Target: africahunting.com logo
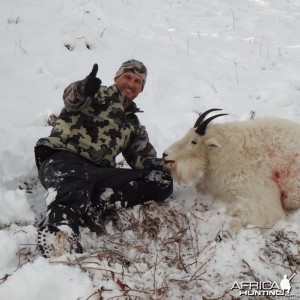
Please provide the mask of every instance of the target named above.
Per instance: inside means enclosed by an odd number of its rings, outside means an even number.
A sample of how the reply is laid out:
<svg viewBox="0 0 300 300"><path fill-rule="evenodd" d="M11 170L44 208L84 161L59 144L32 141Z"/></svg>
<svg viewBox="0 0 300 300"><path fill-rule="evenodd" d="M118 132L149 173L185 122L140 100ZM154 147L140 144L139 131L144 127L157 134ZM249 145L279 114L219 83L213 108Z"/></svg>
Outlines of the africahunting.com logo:
<svg viewBox="0 0 300 300"><path fill-rule="evenodd" d="M285 275L279 284L274 281L266 281L262 282L254 281L249 281L235 282L232 286L231 290L236 290L239 292L239 296L277 296L292 297L296 297L296 295L292 294L291 289L292 291L291 281L296 274L295 273L289 278Z"/></svg>

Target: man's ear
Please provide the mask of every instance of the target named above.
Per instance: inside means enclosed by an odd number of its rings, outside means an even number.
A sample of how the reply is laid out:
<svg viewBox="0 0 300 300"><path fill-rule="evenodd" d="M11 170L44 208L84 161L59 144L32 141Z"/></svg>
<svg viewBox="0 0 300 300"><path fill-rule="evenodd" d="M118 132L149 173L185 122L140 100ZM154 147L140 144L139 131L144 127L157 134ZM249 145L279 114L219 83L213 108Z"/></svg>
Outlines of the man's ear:
<svg viewBox="0 0 300 300"><path fill-rule="evenodd" d="M205 145L209 146L207 147L216 148L221 148L221 146L217 139L215 138L210 138L205 141Z"/></svg>

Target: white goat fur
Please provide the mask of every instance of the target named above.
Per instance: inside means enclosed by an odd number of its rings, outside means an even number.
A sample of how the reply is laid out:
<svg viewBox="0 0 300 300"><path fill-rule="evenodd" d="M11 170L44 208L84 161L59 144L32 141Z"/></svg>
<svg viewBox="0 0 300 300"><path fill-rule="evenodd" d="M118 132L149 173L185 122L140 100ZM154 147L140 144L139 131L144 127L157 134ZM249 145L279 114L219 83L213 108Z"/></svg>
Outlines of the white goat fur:
<svg viewBox="0 0 300 300"><path fill-rule="evenodd" d="M219 199L223 200L229 204L228 212L233 217L228 229L232 231L237 231L242 227L250 224L259 227L270 228L280 219L285 217L285 209L294 209L300 207L300 125L288 120L271 117L265 117L251 121L242 121L208 125L205 133L202 137L195 132L195 128L189 130L185 137L171 145L164 153L166 165L170 170L174 180L180 183L189 183L194 182L199 192L208 191Z"/></svg>

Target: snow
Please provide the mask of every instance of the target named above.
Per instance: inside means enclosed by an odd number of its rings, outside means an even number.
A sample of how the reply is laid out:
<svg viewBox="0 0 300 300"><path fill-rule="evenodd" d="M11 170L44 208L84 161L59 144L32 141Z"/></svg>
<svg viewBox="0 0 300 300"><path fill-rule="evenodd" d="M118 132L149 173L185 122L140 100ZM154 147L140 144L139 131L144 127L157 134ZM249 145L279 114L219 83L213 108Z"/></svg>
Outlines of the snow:
<svg viewBox="0 0 300 300"><path fill-rule="evenodd" d="M85 252L81 255L68 255L48 259L42 258L36 246L37 225L45 214L46 192L38 181L33 152L33 148L37 140L48 135L52 127L47 125L48 116L59 113L62 107L62 92L70 82L84 78L91 70L94 63L99 65L99 76L105 85L111 85L115 73L123 61L133 58L143 61L148 68L149 73L144 91L135 102L145 112L139 115L159 155L173 142L182 137L194 123L198 113L210 108L223 108L228 115L225 120L241 120L268 115L279 116L299 122L300 110L300 0L294 0L176 0L114 0L22 0L0 0L0 49L1 99L0 156L0 300L44 300L146 299L232 299L240 297L238 289L231 289L235 283L260 282L275 282L279 285L285 274L289 278L295 274L291 282L293 299L300 298L299 250L300 222L300 211L289 212L286 220L278 222L274 228L261 230L249 227L241 230L236 236L223 236L219 233L228 217L223 202L208 195L197 195L193 186L175 186L174 195L163 204L151 204L120 211L104 220L105 233L98 236L87 229L82 230L82 242ZM48 201L52 201L54 191L50 191ZM267 299L277 299L275 295ZM254 297L240 296L245 299Z"/></svg>

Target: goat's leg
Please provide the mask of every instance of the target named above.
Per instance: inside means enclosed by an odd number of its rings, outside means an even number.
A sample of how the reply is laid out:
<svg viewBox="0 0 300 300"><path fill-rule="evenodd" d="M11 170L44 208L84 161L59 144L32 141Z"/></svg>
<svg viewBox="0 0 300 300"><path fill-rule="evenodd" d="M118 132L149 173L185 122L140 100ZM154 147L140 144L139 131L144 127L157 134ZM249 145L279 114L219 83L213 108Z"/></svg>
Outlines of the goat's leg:
<svg viewBox="0 0 300 300"><path fill-rule="evenodd" d="M236 196L234 201L231 202L228 208L228 212L231 217L231 219L226 226L228 230L232 233L236 233L243 227L250 225L253 227L264 229L272 228L279 220L285 218L285 213L282 207L278 191L274 189L266 190L263 194L259 194L251 193L251 198L246 197L242 196Z"/></svg>

